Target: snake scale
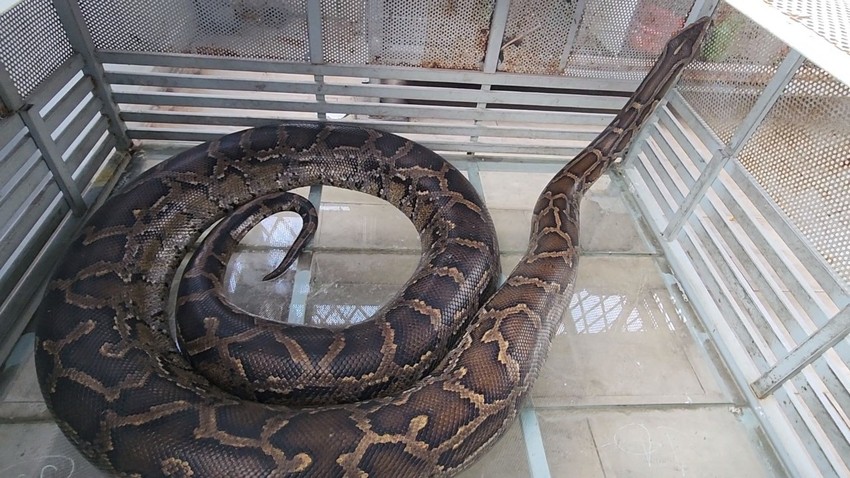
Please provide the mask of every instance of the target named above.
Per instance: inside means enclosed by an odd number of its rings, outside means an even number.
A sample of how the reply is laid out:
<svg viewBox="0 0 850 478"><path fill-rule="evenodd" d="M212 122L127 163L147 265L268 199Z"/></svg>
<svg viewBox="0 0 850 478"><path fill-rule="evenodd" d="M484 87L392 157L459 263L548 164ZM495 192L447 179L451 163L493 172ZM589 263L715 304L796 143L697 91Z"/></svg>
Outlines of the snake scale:
<svg viewBox="0 0 850 478"><path fill-rule="evenodd" d="M576 272L580 201L585 191L625 149L682 69L693 57L709 20L702 19L673 36L645 79L611 124L582 152L553 177L535 203L528 252L499 288L498 248L491 220L481 200L461 174L437 155L408 140L374 130L320 123L286 124L250 129L191 149L151 169L110 199L93 215L58 266L36 315L36 365L41 391L60 428L84 455L106 470L122 476L229 477L335 476L410 477L452 475L470 464L505 431L536 378L571 295ZM385 199L406 213L418 229L423 245L423 260L402 291L371 320L340 331L290 326L280 329L230 306L219 292L226 250L256 220L278 206L268 196L299 186L317 183L360 190ZM168 290L182 256L216 220L238 208L234 231L216 233L215 246L201 244L180 287L177 312L200 314L196 321L178 317L181 348L170 336L166 311ZM316 212L296 204L305 217Z"/></svg>

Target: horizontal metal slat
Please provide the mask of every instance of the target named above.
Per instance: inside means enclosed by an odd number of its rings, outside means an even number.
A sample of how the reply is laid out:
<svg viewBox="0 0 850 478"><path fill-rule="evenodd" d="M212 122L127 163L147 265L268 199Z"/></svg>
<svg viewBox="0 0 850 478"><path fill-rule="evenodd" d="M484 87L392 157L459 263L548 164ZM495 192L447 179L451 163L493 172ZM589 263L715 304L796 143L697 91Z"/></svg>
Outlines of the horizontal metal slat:
<svg viewBox="0 0 850 478"><path fill-rule="evenodd" d="M770 272L765 268L764 259L757 256L758 252L771 246L768 244L748 245L747 237L731 228L721 215L720 211L708 198L701 203L701 207L706 217L711 223L715 232L718 232L725 246L737 260L732 263L748 264L748 281L741 276L742 280L753 283L753 288L762 293L758 296L754 296L753 300L761 302L770 307L772 314L762 314L768 325L778 335L788 335L786 339L794 342L786 345L786 353L805 340L810 335L801 325L802 316L785 295L780 284L775 283ZM752 317L752 321L759 320L759 317ZM770 318L775 317L776 321Z"/></svg>
<svg viewBox="0 0 850 478"><path fill-rule="evenodd" d="M14 283L41 247L55 225L55 221L43 221L44 216L48 211L48 207L61 193L57 184L50 178L44 178L27 197L26 205L14 214L10 219L12 227L0 236L0 261L3 265L0 269L0 297L5 296L14 285Z"/></svg>
<svg viewBox="0 0 850 478"><path fill-rule="evenodd" d="M803 264L794 264L790 254L781 254L776 251L777 240L784 242L793 241L794 237L782 236L780 240L752 218L752 213L744 211L744 205L757 210L762 201L745 201L738 195L733 196L725 181L716 182L713 187L719 198L735 218L736 223L743 229L747 237L759 242L767 244L774 244L774 247L766 247L760 250L785 285L785 289L802 308L807 315L819 326L823 325L826 318L828 307L819 297L817 292L809 285L808 281L801 279L799 269ZM792 243L791 250L795 249Z"/></svg>
<svg viewBox="0 0 850 478"><path fill-rule="evenodd" d="M84 161L86 157L90 156L98 142L100 142L103 136L107 132L108 126L108 119L104 116L98 116L94 121L94 125L85 133L85 137L70 150L66 159L69 170L74 178L77 170Z"/></svg>
<svg viewBox="0 0 850 478"><path fill-rule="evenodd" d="M94 119L102 116L100 111L102 105L99 99L92 97L78 113L69 124L56 139L56 144L63 157L67 161L71 152L70 148L76 143L82 141L81 137ZM70 167L69 171L74 171Z"/></svg>
<svg viewBox="0 0 850 478"><path fill-rule="evenodd" d="M684 122L698 138L708 150L712 151L722 149L725 145L703 120L698 116L684 98L676 90L671 90L667 97L668 99L668 104L675 113L683 118Z"/></svg>
<svg viewBox="0 0 850 478"><path fill-rule="evenodd" d="M0 181L4 181L0 185L0 198L5 193L1 192L10 186L11 182L16 180L15 176L29 159L36 153L37 149L36 145L27 134L23 134L16 138L18 140L14 142L10 142L8 154L4 157L0 156Z"/></svg>
<svg viewBox="0 0 850 478"><path fill-rule="evenodd" d="M664 134L662 130L653 125L649 138L651 138L657 148L660 155L672 166L678 177L680 182L684 185L686 191L690 191L695 181L695 177L692 173L686 166L679 155L674 151L672 145Z"/></svg>
<svg viewBox="0 0 850 478"><path fill-rule="evenodd" d="M504 104L566 108L579 108L618 111L625 103L628 98L620 96L585 95L569 93L498 91L462 88L375 84L364 84L360 85L275 81L228 78L203 75L152 72L148 73L130 73L112 72L106 74L106 80L115 85L130 85L167 88L226 90L267 93L284 93L379 98L389 99Z"/></svg>
<svg viewBox="0 0 850 478"><path fill-rule="evenodd" d="M95 152L87 159L83 163L74 174L74 178L83 190L92 181L93 177L109 158L112 155L117 144L115 137L111 135L107 135Z"/></svg>
<svg viewBox="0 0 850 478"><path fill-rule="evenodd" d="M40 158L40 154L32 141L27 141L9 162L10 165L18 166L7 171L9 175L4 178L4 182L0 184L0 203L6 200L13 190L17 188L26 175L35 167ZM2 217L0 217L0 227L2 227ZM31 145L26 143L32 143Z"/></svg>
<svg viewBox="0 0 850 478"><path fill-rule="evenodd" d="M633 92L641 82L637 80L600 79L559 76L532 75L509 73L486 73L478 71L386 66L380 65L344 65L292 63L269 60L244 59L181 54L157 53L145 53L103 50L96 53L102 63L113 64L156 66L179 68L198 68L216 70L227 70L331 76L342 76L379 79L426 81L454 83L468 83L507 86L534 87L602 91Z"/></svg>
<svg viewBox="0 0 850 478"><path fill-rule="evenodd" d="M564 163L584 149L579 147L521 145L505 143L492 143L461 141L456 142L444 141L416 141L424 146L435 151L445 151L513 154L533 154L565 157ZM213 132L194 129L139 127L134 127L131 123L128 127L128 133L132 139L141 140L164 140L202 142L218 139L222 136L222 132Z"/></svg>
<svg viewBox="0 0 850 478"><path fill-rule="evenodd" d="M8 234L10 230L14 229L15 223L26 210L29 204L34 200L34 196L39 193L41 184L49 182L52 178L46 165L39 155L36 161L23 176L21 180L13 190L0 201L0 237L4 237ZM9 243L7 247L17 247L17 243Z"/></svg>
<svg viewBox="0 0 850 478"><path fill-rule="evenodd" d="M738 187L747 197L761 199L753 203L759 212L788 244L800 260L806 267L807 271L835 304L838 309L850 305L850 290L823 259L791 224L791 223L749 174L745 172L739 163L733 162L727 170Z"/></svg>
<svg viewBox="0 0 850 478"><path fill-rule="evenodd" d="M700 152L698 152L694 144L685 131L685 129L666 107L659 110L657 127L671 134L674 140L684 152L686 157L700 170L704 169L706 165L706 160Z"/></svg>
<svg viewBox="0 0 850 478"><path fill-rule="evenodd" d="M40 85L28 98L28 102L36 106L42 115L49 115L50 111L54 108L57 100L56 96L82 69L84 65L81 57L76 54L67 60Z"/></svg>
<svg viewBox="0 0 850 478"><path fill-rule="evenodd" d="M525 129L518 127L506 127L500 126L440 124L417 122L383 121L346 119L331 121L336 124L343 124L377 129L398 134L420 134L449 135L465 137L473 136L486 137L507 137L531 140L538 139L568 140L584 143L588 143L597 137L598 132L576 129L578 128L560 130L552 129ZM176 124L254 127L275 124L284 120L280 119L251 116L206 114L197 112L148 111L124 111L120 114L126 122Z"/></svg>
<svg viewBox="0 0 850 478"><path fill-rule="evenodd" d="M425 118L435 118L461 120L500 121L557 124L588 125L604 127L613 119L613 115L605 114L556 112L466 108L439 106L356 103L301 102L292 101L263 100L229 97L222 97L213 95L164 92L147 92L125 93L116 92L113 96L117 103L168 106L223 108L239 110L263 110L301 112L334 113Z"/></svg>
<svg viewBox="0 0 850 478"><path fill-rule="evenodd" d="M793 346L784 334L779 334L765 318L770 316L770 312L742 274L740 270L734 267L735 262L728 246L710 221L706 222L696 214L689 222L693 234L697 235L727 287L731 292L734 299L744 311L744 316L726 317L727 323L740 322L744 325L738 331L745 331L747 335L738 335L740 342L751 341L764 344L769 348L761 350L770 366L775 362L777 357L783 357Z"/></svg>
<svg viewBox="0 0 850 478"><path fill-rule="evenodd" d="M61 125L84 100L93 90L93 85L89 77L83 76L73 86L56 104L54 108L44 117L45 122L51 132L55 132L57 128Z"/></svg>
<svg viewBox="0 0 850 478"><path fill-rule="evenodd" d="M20 135L26 129L24 124L20 117L16 114L13 114L5 118L0 119L0 159L6 154L5 151L8 145L12 140Z"/></svg>
<svg viewBox="0 0 850 478"><path fill-rule="evenodd" d="M705 288L712 297L714 303L718 308L724 318L732 318L737 319L749 314L743 309L747 305L737 302L738 292L733 289L728 289L724 284L728 283L726 278L717 268L718 262L722 264L724 259L716 260L713 256L713 251L704 248L701 239L692 237L697 234L691 229L691 225L686 225L679 235L679 242L702 280ZM761 371L767 370L770 366L768 360L775 361L770 346L763 340L752 340L751 329L743 320L725 320L726 324L735 336L739 346L743 348L752 364Z"/></svg>
<svg viewBox="0 0 850 478"><path fill-rule="evenodd" d="M663 214L663 219L667 221L673 212L671 205L672 201L668 193L666 196L659 186L662 183L654 169L654 165L648 166L646 165L652 161L644 151L638 156L640 160L634 162L636 169L644 180L645 184L655 200L655 204L660 208Z"/></svg>
<svg viewBox="0 0 850 478"><path fill-rule="evenodd" d="M661 180L665 187L667 194L672 200L671 204L675 206L682 203L687 192L686 186L674 180L667 168L666 162L662 160L657 147L653 141L646 141L643 152L647 160L651 165L656 175L656 178Z"/></svg>

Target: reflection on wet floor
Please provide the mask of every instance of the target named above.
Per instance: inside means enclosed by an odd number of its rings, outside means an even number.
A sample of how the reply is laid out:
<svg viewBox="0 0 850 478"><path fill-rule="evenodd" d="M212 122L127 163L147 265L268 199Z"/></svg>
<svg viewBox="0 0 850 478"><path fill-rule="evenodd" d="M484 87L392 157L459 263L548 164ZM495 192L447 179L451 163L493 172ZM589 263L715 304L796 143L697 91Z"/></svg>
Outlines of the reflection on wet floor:
<svg viewBox="0 0 850 478"><path fill-rule="evenodd" d="M582 252L575 292L525 409L503 438L477 463L462 473L462 477L743 476L754 477L782 476L783 472L761 440L750 410L745 407L727 378L723 367L696 337L700 327L682 298L670 291L673 280L656 248L642 235L640 222L627 206L619 177L604 177L591 190L582 204ZM319 212L320 227L306 254L278 280L262 282L261 277L277 265L300 229L300 219L290 212L272 216L252 230L229 261L225 281L228 300L245 310L273 320L302 322L318 326L341 327L366 320L400 289L419 262L420 243L412 224L388 203L357 193L324 187ZM14 361L7 364L0 377L0 477L39 476L46 471L77 477L108 476L92 468L69 444L49 418L37 388L29 339L25 336ZM527 244L532 205L550 173L484 172L479 179L499 235L504 273L509 273ZM159 158L149 155L147 165Z"/></svg>

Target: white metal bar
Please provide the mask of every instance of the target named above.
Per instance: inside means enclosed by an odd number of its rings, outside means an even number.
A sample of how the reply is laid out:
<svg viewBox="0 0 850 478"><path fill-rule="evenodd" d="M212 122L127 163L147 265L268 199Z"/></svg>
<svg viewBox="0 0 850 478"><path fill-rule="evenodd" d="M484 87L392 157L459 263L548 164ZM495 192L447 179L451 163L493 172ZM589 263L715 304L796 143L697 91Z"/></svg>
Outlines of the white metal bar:
<svg viewBox="0 0 850 478"><path fill-rule="evenodd" d="M137 92L135 93L114 93L115 100L120 104L132 104L170 106L186 106L237 109L358 114L364 115L422 117L461 120L499 121L583 125L604 127L614 116L610 114L582 113L496 109L477 110L473 108L421 105L404 105L365 103L326 103L272 100L226 97L209 94L162 92Z"/></svg>
<svg viewBox="0 0 850 478"><path fill-rule="evenodd" d="M577 146L557 146L499 143L492 143L457 141L417 141L422 145L436 151L455 151L469 153L520 154L571 157L579 153L584 148ZM139 140L163 140L201 142L213 140L221 136L224 132L199 129L135 127L131 124L128 132L131 138Z"/></svg>
<svg viewBox="0 0 850 478"><path fill-rule="evenodd" d="M757 207L759 212L785 241L794 254L805 266L807 270L831 300L840 308L850 305L850 291L844 282L814 249L779 208L750 175L739 163L734 162L728 171L738 187L750 198L759 198L752 203Z"/></svg>
<svg viewBox="0 0 850 478"><path fill-rule="evenodd" d="M84 100L86 96L92 93L92 86L89 77L84 76L74 85L66 93L47 113L44 118L49 130L54 133L59 126L68 119L71 114Z"/></svg>
<svg viewBox="0 0 850 478"><path fill-rule="evenodd" d="M131 52L123 51L98 51L98 58L105 64L116 64L139 65L185 68L200 68L214 70L228 70L309 75L341 76L382 79L431 81L436 82L485 84L493 85L626 92L634 91L640 82L633 80L574 78L564 76L536 75L498 72L490 74L481 71L438 69L377 65L316 65L305 63L291 63L269 60L247 59L217 57L213 58L199 55Z"/></svg>
<svg viewBox="0 0 850 478"><path fill-rule="evenodd" d="M149 86L167 88L184 88L226 90L269 93L283 93L313 95L330 95L377 98L440 101L460 101L472 103L494 103L573 108L587 108L619 110L626 103L626 98L619 96L608 96L538 92L492 91L450 87L442 88L371 83L367 84L332 84L297 81L255 80L229 78L218 76L155 72L138 73L128 72L106 72L106 78L113 86L118 85Z"/></svg>
<svg viewBox="0 0 850 478"><path fill-rule="evenodd" d="M81 216L87 211L87 206L77 185L73 180L62 157L62 152L52 138L43 119L33 110L32 105L27 105L19 111L21 118L26 125L33 140L40 151L43 159L52 173L58 185L63 192L63 196L76 216Z"/></svg>
<svg viewBox="0 0 850 478"><path fill-rule="evenodd" d="M805 367L817 359L827 350L833 347L850 333L850 307L845 307L823 327L819 329L806 340L799 345L780 360L751 385L758 398L763 398L772 393L790 378L797 374Z"/></svg>
<svg viewBox="0 0 850 478"><path fill-rule="evenodd" d="M679 147L682 148L685 157L691 160L695 167L700 170L704 168L706 163L702 155L697 149L693 142L687 136L684 127L672 114L669 108L659 109L658 122L655 126L659 129L669 132Z"/></svg>
<svg viewBox="0 0 850 478"><path fill-rule="evenodd" d="M490 126L484 125L433 123L417 122L412 123L374 120L346 120L334 121L337 124L349 124L397 133L442 135L464 137L475 135L486 137L511 138L526 140L542 139L553 140L569 140L579 144L592 141L599 133L576 128L568 129L525 129L518 127ZM135 111L128 110L121 113L127 123L153 123L199 125L234 126L252 127L276 123L280 118L239 115L230 115L167 111Z"/></svg>
<svg viewBox="0 0 850 478"><path fill-rule="evenodd" d="M72 80L74 76L80 73L83 67L83 60L79 54L75 54L67 60L29 95L28 102L42 108L54 101L57 94ZM40 113L45 118L51 114L52 108L47 111L41 110Z"/></svg>
<svg viewBox="0 0 850 478"><path fill-rule="evenodd" d="M677 90L671 89L667 96L668 102L668 107L678 115L682 117L683 122L698 139L708 150L713 151L724 147L724 143L692 108Z"/></svg>
<svg viewBox="0 0 850 478"><path fill-rule="evenodd" d="M729 145L716 151L685 200L663 233L663 237L667 240L672 240L688 219L722 170L731 158L737 155L743 148L748 140L756 130L791 80L804 59L800 54L795 51L791 50L786 56L778 67L776 73L767 85L732 137Z"/></svg>

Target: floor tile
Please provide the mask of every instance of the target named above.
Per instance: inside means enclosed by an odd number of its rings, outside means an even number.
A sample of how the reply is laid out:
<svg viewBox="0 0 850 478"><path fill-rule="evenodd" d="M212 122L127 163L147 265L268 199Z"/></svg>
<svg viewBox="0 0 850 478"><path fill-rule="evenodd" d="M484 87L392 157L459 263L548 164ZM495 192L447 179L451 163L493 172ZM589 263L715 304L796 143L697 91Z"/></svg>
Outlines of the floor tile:
<svg viewBox="0 0 850 478"><path fill-rule="evenodd" d="M553 340L551 350L542 370L540 379L532 391L535 406L559 406L608 403L626 404L661 403L725 402L731 399L723 395L723 389L710 374L703 373L704 367L695 367L693 363L707 361L697 350L660 277L654 258L646 256L581 257L575 292L562 324Z"/></svg>
<svg viewBox="0 0 850 478"><path fill-rule="evenodd" d="M773 469L770 463L762 458L749 431L739 420L736 407L712 407L701 409L675 410L655 410L620 412L606 412L593 414L588 418L603 468L606 476L642 477L651 476L660 478L689 476L710 477L729 477L736 476L752 478L784 476L782 471Z"/></svg>
<svg viewBox="0 0 850 478"><path fill-rule="evenodd" d="M82 456L65 437L54 423L21 423L19 424L0 424L0 477L5 478L35 477L82 478L106 478L110 475L97 469Z"/></svg>
<svg viewBox="0 0 850 478"><path fill-rule="evenodd" d="M509 427L505 434L478 460L469 468L457 475L458 478L522 478L531 477L528 462L523 436L519 421Z"/></svg>

